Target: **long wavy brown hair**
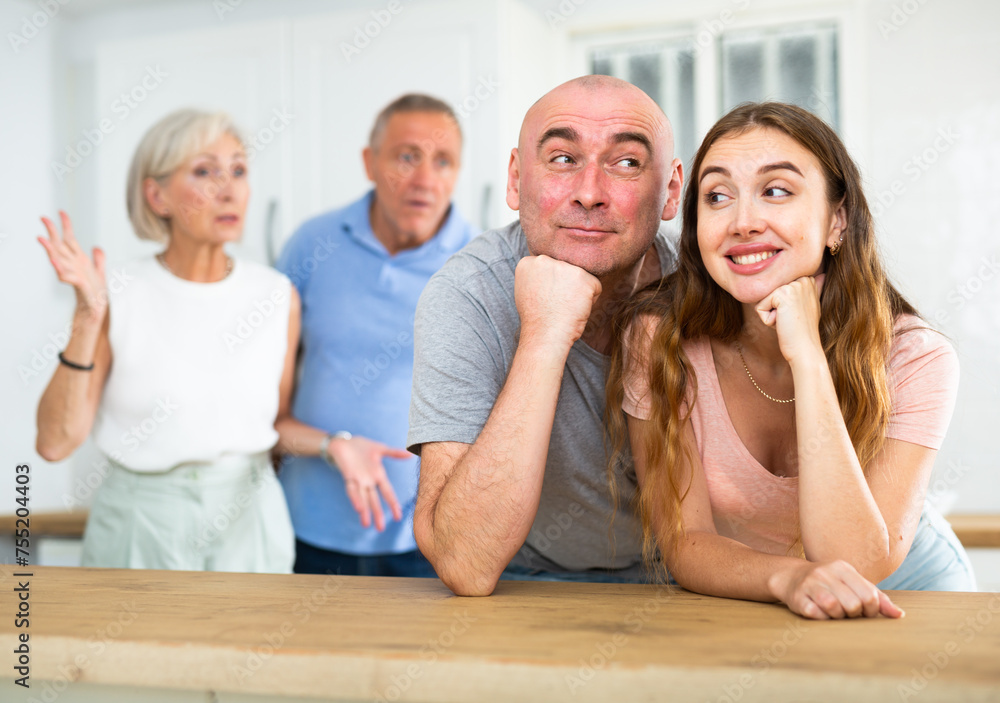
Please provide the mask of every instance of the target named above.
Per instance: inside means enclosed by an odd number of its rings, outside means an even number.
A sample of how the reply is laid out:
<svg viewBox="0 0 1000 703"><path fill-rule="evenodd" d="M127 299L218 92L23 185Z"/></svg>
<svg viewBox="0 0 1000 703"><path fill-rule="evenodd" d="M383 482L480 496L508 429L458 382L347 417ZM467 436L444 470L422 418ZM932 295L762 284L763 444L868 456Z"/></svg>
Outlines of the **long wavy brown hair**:
<svg viewBox="0 0 1000 703"><path fill-rule="evenodd" d="M859 170L836 133L816 115L794 105L767 102L742 104L721 118L709 131L694 158L684 199L678 266L676 271L636 294L617 315L613 323L614 342L608 379L605 415L614 453L609 465L609 481L617 504L615 473L621 470L627 437L626 419L622 409L625 373L647 373L652 413L642 440L646 461L644 481L638 495L646 565L661 573L666 566L657 559L657 545L676 544L675 536L682 534L680 507L689 485L682 485L680 470L693 449L684 440L683 428L691 414L684 401L697 397L697 383L682 347L683 343L706 335L724 342L736 342L744 324L741 304L709 277L698 248L698 182L705 155L718 140L762 128L776 130L792 138L816 157L825 175L826 195L831 211L843 205L847 220L838 257L825 250L822 265L826 275L821 295L820 335L845 423L862 468L866 471L884 444L891 409L888 364L896 316L917 313L888 280L877 249L872 216L864 194ZM624 351L643 348L650 315L656 322L646 358L626 361ZM654 514L662 515L661 534L654 534Z"/></svg>

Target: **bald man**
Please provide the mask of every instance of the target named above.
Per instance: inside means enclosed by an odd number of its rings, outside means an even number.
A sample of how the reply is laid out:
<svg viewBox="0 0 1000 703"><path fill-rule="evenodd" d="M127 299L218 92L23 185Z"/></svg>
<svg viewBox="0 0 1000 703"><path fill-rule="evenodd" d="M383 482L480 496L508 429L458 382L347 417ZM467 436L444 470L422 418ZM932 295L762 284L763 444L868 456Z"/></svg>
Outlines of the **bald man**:
<svg viewBox="0 0 1000 703"><path fill-rule="evenodd" d="M641 582L641 529L630 507L636 488L634 470L619 472L618 504L623 507L608 530L615 504L607 483L603 417L611 318L622 302L635 291L674 268L674 249L659 226L677 214L682 186L682 163L674 158L670 123L656 103L632 84L606 76L585 76L556 87L528 110L508 166L507 204L519 213L519 221L477 237L432 277L418 304L415 327L415 363L408 446L422 458L414 527L417 544L447 586L458 595L490 595L500 578Z"/></svg>

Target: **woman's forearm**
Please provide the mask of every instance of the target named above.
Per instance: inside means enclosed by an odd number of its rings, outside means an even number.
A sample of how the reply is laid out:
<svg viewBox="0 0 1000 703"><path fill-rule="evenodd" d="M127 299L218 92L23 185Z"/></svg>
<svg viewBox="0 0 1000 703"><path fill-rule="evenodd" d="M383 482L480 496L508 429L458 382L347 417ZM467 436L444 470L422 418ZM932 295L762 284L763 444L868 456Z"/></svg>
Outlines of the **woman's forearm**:
<svg viewBox="0 0 1000 703"><path fill-rule="evenodd" d="M81 366L94 365L94 370L84 371L59 363L39 402L37 417L37 429L36 450L46 461L59 461L70 455L86 438L93 424L96 408L93 398L93 383L103 383L107 365L97 358L99 343L102 333L103 319L95 320L85 315L75 315L71 335L63 354L66 360Z"/></svg>
<svg viewBox="0 0 1000 703"><path fill-rule="evenodd" d="M709 595L767 602L780 601L794 612L805 617L819 619L884 615L898 618L904 613L849 563L841 559L819 563L802 559L758 552L740 543L712 532L689 532L679 543L669 562L670 571L679 584L689 590Z"/></svg>
<svg viewBox="0 0 1000 703"><path fill-rule="evenodd" d="M782 601L782 594L776 591L775 584L783 582L785 576L806 563L802 559L766 554L727 537L708 532L688 532L678 543L677 549L672 558L668 560L670 574L680 585L689 590L708 595L765 602Z"/></svg>
<svg viewBox="0 0 1000 703"><path fill-rule="evenodd" d="M800 518L802 542L807 558L813 561L841 559L849 562L863 575L876 582L891 573L888 533L886 523L873 496L847 431L826 360L820 357L809 362L796 364L792 367L795 386Z"/></svg>

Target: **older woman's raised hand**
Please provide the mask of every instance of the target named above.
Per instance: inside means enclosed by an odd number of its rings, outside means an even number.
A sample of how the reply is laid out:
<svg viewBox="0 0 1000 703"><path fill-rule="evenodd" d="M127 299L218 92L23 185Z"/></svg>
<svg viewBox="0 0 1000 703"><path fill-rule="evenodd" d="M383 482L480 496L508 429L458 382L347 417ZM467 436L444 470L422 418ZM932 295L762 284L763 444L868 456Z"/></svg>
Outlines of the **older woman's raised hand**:
<svg viewBox="0 0 1000 703"><path fill-rule="evenodd" d="M77 300L76 317L92 322L102 322L108 306L108 299L105 272L105 257L103 251L97 247L93 248L92 258L81 248L74 235L71 220L65 212L59 211L62 227L62 237L53 222L45 216L41 218L50 238L38 237L39 241L45 249L60 281L73 286Z"/></svg>

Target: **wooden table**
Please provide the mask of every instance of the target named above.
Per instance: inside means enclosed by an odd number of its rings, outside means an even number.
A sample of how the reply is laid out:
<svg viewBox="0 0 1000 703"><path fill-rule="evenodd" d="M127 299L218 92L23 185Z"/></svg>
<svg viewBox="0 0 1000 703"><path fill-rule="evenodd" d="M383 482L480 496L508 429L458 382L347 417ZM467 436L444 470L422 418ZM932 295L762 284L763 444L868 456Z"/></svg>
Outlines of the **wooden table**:
<svg viewBox="0 0 1000 703"><path fill-rule="evenodd" d="M18 633L30 632L30 694L40 700L45 688L76 693L59 701L98 700L160 700L243 701L297 697L332 700L423 701L702 701L740 703L759 701L1000 701L1000 593L892 593L908 615L902 620L806 621L781 606L712 598L653 586L519 582L502 582L491 598L458 598L436 580L296 575L291 576L35 567L30 578L30 630L14 627L19 579L8 565L0 566L0 652L0 700L28 700L26 692L14 685L10 663ZM116 686L133 693L115 699Z"/></svg>

